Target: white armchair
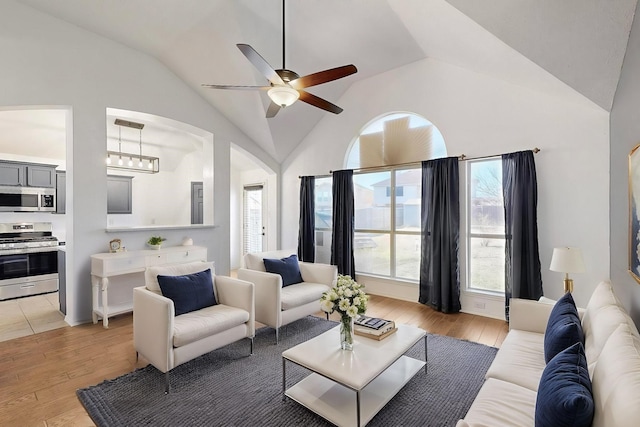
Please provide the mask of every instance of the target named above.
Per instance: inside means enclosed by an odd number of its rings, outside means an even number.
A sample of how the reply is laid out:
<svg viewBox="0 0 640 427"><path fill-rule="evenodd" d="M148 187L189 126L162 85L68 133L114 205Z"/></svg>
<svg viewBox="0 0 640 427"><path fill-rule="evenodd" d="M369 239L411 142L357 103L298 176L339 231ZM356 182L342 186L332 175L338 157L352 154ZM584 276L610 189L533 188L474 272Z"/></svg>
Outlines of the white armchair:
<svg viewBox="0 0 640 427"><path fill-rule="evenodd" d="M152 267L145 270L145 286L134 288L133 300L134 304L133 313L134 344L137 357L139 353L159 370L165 373L165 393L169 392L169 371L175 367L199 356L244 338L250 339L250 354L253 354L253 340L255 333L254 284L224 276L214 276L213 263L203 262ZM209 268L212 272L212 285L217 304L194 311L175 316L174 301L162 295L157 275L176 276L196 273Z"/></svg>
<svg viewBox="0 0 640 427"><path fill-rule="evenodd" d="M323 293L329 290L337 280L337 267L333 265L315 263L299 262L300 272L304 282L283 287L282 277L278 274L266 272L263 258L280 259L295 253L295 251L282 250L249 254L244 256L245 268L238 269L238 278L255 284L255 309L256 321L275 329L277 344L279 337L279 328L301 318L320 311L320 299Z"/></svg>

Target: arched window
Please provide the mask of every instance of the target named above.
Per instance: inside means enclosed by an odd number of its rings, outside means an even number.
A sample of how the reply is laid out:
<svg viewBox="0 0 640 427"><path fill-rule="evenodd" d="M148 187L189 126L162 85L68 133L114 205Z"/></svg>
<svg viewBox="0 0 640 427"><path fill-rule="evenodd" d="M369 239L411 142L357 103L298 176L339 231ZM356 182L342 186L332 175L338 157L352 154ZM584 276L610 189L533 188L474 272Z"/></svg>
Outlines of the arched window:
<svg viewBox="0 0 640 427"><path fill-rule="evenodd" d="M443 157L447 157L447 152L443 137L438 128L425 118L414 113L394 112L378 117L367 124L355 138L347 155L346 167L351 169L399 165L407 163Z"/></svg>

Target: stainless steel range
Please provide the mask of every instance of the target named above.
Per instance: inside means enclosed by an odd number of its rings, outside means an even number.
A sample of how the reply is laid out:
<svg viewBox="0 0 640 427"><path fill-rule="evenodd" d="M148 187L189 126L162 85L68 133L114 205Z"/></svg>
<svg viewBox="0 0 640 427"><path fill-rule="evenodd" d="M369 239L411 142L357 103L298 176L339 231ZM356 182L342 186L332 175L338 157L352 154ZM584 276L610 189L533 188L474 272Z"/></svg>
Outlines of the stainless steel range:
<svg viewBox="0 0 640 427"><path fill-rule="evenodd" d="M51 223L40 222L36 223L0 223L0 300L56 291L58 290L58 239L53 236Z"/></svg>

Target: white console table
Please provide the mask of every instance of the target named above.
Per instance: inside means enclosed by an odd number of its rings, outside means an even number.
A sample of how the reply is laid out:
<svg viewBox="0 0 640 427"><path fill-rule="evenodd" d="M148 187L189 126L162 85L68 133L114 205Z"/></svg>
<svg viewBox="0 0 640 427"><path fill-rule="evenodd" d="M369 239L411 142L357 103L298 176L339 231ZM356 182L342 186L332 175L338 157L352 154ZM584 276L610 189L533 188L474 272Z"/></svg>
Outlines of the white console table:
<svg viewBox="0 0 640 427"><path fill-rule="evenodd" d="M147 267L168 264L184 263L207 260L207 248L196 246L177 246L164 248L157 250L146 250L96 254L91 256L92 302L92 314L93 324L97 323L99 318L102 318L104 328L108 328L108 317L132 311L134 306L132 300L122 304L109 306L108 301L109 277L144 272ZM102 305L100 305L100 292L102 292Z"/></svg>

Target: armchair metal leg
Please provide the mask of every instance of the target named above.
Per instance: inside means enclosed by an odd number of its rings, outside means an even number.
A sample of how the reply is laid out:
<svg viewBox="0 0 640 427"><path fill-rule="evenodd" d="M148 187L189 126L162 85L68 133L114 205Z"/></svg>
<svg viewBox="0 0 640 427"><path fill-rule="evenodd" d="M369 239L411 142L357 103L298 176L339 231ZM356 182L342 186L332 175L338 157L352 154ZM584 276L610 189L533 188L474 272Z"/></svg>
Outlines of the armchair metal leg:
<svg viewBox="0 0 640 427"><path fill-rule="evenodd" d="M170 390L170 385L169 372L168 370L165 374L165 394L169 394Z"/></svg>
<svg viewBox="0 0 640 427"><path fill-rule="evenodd" d="M255 338L250 338L250 355L253 355L254 339Z"/></svg>
<svg viewBox="0 0 640 427"><path fill-rule="evenodd" d="M136 352L136 362L138 362L139 358L139 354L137 350Z"/></svg>
<svg viewBox="0 0 640 427"><path fill-rule="evenodd" d="M276 340L276 346L279 342L279 328L275 328Z"/></svg>
<svg viewBox="0 0 640 427"><path fill-rule="evenodd" d="M327 312L325 312L326 318L326 320L329 320L329 313Z"/></svg>

